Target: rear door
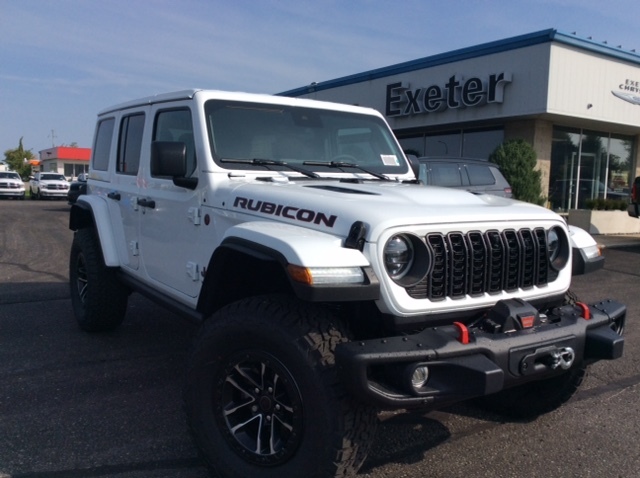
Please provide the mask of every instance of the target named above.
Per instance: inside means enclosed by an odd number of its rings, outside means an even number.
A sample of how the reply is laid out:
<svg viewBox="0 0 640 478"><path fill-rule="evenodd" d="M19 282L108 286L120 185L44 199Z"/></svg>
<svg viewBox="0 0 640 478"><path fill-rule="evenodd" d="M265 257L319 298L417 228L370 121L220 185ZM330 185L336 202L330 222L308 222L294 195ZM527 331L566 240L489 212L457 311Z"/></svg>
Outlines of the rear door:
<svg viewBox="0 0 640 478"><path fill-rule="evenodd" d="M140 192L140 182L138 177L143 141L149 141L151 127L145 127L145 123L150 110L147 106L136 110L129 110L119 118L118 126L119 130L116 158L115 171L113 176L114 190L108 194L119 209L129 262L125 266L135 270L139 269L139 231L140 209L137 203Z"/></svg>

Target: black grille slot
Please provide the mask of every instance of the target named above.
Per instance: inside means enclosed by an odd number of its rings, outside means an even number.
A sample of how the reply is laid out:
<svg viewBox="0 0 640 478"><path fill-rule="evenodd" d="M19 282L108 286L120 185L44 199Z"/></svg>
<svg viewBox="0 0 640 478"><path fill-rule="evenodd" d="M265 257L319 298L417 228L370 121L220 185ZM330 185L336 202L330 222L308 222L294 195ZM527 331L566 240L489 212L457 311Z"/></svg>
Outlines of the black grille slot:
<svg viewBox="0 0 640 478"><path fill-rule="evenodd" d="M431 270L423 281L407 289L408 294L415 299L443 300L448 297L454 299L490 293L498 293L504 290L509 291L543 285L556 279L559 274L550 268L548 263L546 234L543 228L515 230L511 229L502 231L492 230L484 232L472 231L467 233L453 232L448 234L430 233L425 237L431 258Z"/></svg>
<svg viewBox="0 0 640 478"><path fill-rule="evenodd" d="M452 233L447 236L449 249L450 271L448 285L448 296L455 298L463 298L467 291L466 282L468 278L468 258L469 258L464 235L460 233Z"/></svg>
<svg viewBox="0 0 640 478"><path fill-rule="evenodd" d="M428 284L427 291L427 297L432 300L441 300L445 299L447 294L446 285L446 277L448 276L447 265L447 252L444 235L436 234L431 234L427 236L427 242L431 250L432 261L433 261L431 273L427 275Z"/></svg>

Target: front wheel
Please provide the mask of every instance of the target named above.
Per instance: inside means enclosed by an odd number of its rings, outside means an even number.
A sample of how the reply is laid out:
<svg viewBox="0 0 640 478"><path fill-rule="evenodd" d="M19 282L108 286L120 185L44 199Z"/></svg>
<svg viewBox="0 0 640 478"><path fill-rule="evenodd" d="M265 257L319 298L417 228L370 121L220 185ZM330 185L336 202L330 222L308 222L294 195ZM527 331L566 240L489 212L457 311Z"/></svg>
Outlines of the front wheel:
<svg viewBox="0 0 640 478"><path fill-rule="evenodd" d="M242 300L228 306L218 312L205 323L195 344L189 367L184 397L189 424L196 442L209 466L221 477L258 476L267 478L303 476L307 478L346 477L355 475L364 460L373 438L377 422L376 409L357 403L346 393L338 377L334 359L335 345L347 340L343 327L324 309L288 298L266 296Z"/></svg>
<svg viewBox="0 0 640 478"><path fill-rule="evenodd" d="M114 269L105 265L96 231L89 227L75 232L72 244L69 267L70 287L70 293L73 310L80 328L89 332L101 332L113 330L121 324L125 316L129 291L118 281Z"/></svg>

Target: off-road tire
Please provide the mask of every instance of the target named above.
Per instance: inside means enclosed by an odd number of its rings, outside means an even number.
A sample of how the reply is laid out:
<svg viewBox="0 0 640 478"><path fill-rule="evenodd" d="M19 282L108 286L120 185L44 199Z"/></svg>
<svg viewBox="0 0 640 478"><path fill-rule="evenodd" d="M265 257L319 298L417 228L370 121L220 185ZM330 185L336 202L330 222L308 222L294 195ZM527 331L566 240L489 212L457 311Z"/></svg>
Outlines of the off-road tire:
<svg viewBox="0 0 640 478"><path fill-rule="evenodd" d="M191 431L204 459L219 477L252 477L271 478L294 477L315 478L346 477L355 475L365 459L377 425L377 414L375 408L355 402L346 392L338 377L334 356L335 346L347 340L347 333L343 325L323 308L282 296L263 296L238 301L220 310L204 323L192 350L184 394L185 408Z"/></svg>
<svg viewBox="0 0 640 478"><path fill-rule="evenodd" d="M104 262L98 238L93 228L84 228L75 232L70 255L69 269L71 302L77 322L80 328L89 332L101 332L110 331L118 327L122 322L125 316L128 298L128 291L117 279L115 269L107 267Z"/></svg>

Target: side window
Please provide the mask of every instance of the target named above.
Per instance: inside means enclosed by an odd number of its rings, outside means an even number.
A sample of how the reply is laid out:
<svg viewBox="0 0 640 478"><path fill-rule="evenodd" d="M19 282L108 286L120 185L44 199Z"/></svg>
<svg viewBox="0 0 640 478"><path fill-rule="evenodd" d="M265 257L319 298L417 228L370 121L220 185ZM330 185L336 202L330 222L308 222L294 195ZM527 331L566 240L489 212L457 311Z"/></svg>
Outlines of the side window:
<svg viewBox="0 0 640 478"><path fill-rule="evenodd" d="M93 168L97 170L106 171L108 168L111 144L115 121L113 117L99 122L96 133L96 137L93 152L92 164Z"/></svg>
<svg viewBox="0 0 640 478"><path fill-rule="evenodd" d="M130 175L136 175L139 168L142 140L145 118L144 114L135 114L126 116L121 120L116 171L119 173Z"/></svg>
<svg viewBox="0 0 640 478"><path fill-rule="evenodd" d="M187 177L191 176L194 172L196 168L196 160L195 145L191 115L190 109L177 109L160 111L156 114L153 141L161 141L180 142L185 144L186 150Z"/></svg>
<svg viewBox="0 0 640 478"><path fill-rule="evenodd" d="M462 185L461 177L459 167L457 163L434 163L431 164L431 184L439 186L450 187L458 187Z"/></svg>
<svg viewBox="0 0 640 478"><path fill-rule="evenodd" d="M473 186L492 185L496 183L495 179L489 167L482 166L476 165L467 165L467 172L468 170L470 184Z"/></svg>

